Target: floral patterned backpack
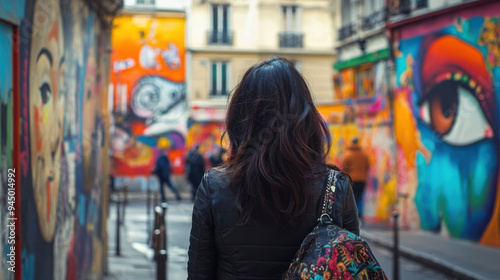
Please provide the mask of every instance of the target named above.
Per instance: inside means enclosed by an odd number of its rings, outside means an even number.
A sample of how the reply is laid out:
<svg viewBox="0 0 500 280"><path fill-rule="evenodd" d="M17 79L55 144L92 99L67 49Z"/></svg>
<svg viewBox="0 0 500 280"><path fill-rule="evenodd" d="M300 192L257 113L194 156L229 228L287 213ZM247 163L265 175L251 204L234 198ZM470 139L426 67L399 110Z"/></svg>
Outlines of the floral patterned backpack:
<svg viewBox="0 0 500 280"><path fill-rule="evenodd" d="M385 273L376 259L367 243L360 237L352 233L333 224L332 219L334 215L334 195L338 172L331 170L329 175L324 197L324 201L320 218L318 218L318 225L306 237L303 241L285 276L285 280L293 280L297 279L308 280L345 280L350 279L369 280L376 279L387 280Z"/></svg>

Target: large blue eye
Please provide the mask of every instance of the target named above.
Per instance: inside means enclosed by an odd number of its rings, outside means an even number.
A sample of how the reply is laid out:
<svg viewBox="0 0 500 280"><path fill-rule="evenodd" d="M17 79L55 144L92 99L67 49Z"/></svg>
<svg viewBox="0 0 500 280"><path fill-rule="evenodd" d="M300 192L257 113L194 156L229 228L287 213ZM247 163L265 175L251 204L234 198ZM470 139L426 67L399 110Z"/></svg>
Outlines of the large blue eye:
<svg viewBox="0 0 500 280"><path fill-rule="evenodd" d="M51 95L51 91L50 86L47 82L44 82L40 88L39 88L42 101L43 105L44 105L48 102Z"/></svg>

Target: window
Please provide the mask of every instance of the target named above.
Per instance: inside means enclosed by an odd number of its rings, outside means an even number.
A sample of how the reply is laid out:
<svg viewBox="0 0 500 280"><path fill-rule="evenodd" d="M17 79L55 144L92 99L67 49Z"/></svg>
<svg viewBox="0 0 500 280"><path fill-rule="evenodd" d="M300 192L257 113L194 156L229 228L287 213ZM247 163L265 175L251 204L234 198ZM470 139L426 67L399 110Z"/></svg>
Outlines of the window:
<svg viewBox="0 0 500 280"><path fill-rule="evenodd" d="M155 5L155 0L137 0L137 5Z"/></svg>
<svg viewBox="0 0 500 280"><path fill-rule="evenodd" d="M364 8L364 16L367 17L371 16L373 12L375 12L376 11L375 6L376 3L373 2L377 2L379 1L369 0L365 0L364 3L363 10Z"/></svg>
<svg viewBox="0 0 500 280"><path fill-rule="evenodd" d="M300 31L300 10L298 6L294 5L287 5L282 7L281 11L282 25L282 30L284 31L279 34L279 44L281 48L303 48L303 35Z"/></svg>
<svg viewBox="0 0 500 280"><path fill-rule="evenodd" d="M224 61L212 61L210 71L211 75L210 86L210 91L209 93L210 97L226 96L229 94L228 85L229 79L228 77L229 63Z"/></svg>
<svg viewBox="0 0 500 280"><path fill-rule="evenodd" d="M357 82L357 96L362 98L363 97L369 97L373 96L374 92L374 77L373 64L369 64L361 66L360 66L356 74Z"/></svg>
<svg viewBox="0 0 500 280"><path fill-rule="evenodd" d="M282 6L282 30L286 32L287 33L296 33L300 32L300 14L299 9L296 5L293 5L289 6Z"/></svg>
<svg viewBox="0 0 500 280"><path fill-rule="evenodd" d="M382 27L386 20L386 12L382 1L376 0L365 0L363 8L364 9L363 13L364 15L361 22L361 28L365 30L372 29L376 27Z"/></svg>
<svg viewBox="0 0 500 280"><path fill-rule="evenodd" d="M227 4L212 4L211 7L212 23L211 21L212 30L209 34L209 44L232 44L232 35L229 29L229 14L230 6Z"/></svg>
<svg viewBox="0 0 500 280"><path fill-rule="evenodd" d="M354 17L355 18L353 14L354 12L353 6L351 6L351 1L347 0L342 0L341 5L341 21L342 23L340 28L338 31L338 38L339 40L343 40L353 35L354 35L356 27L353 22Z"/></svg>
<svg viewBox="0 0 500 280"><path fill-rule="evenodd" d="M375 80L375 75L374 64L370 63L356 67L347 68L340 71L340 73L335 76L334 79L336 95L336 99L340 100L344 100L354 98L370 98L374 96L375 90L374 84Z"/></svg>
<svg viewBox="0 0 500 280"><path fill-rule="evenodd" d="M350 25L352 23L351 12L352 8L350 2L350 0L342 0L341 5L341 18L342 26Z"/></svg>
<svg viewBox="0 0 500 280"><path fill-rule="evenodd" d="M394 14L400 13L403 14L408 14L412 11L418 9L427 8L428 6L428 1L426 0L402 0L398 1L392 1L391 4L391 12Z"/></svg>
<svg viewBox="0 0 500 280"><path fill-rule="evenodd" d="M416 1L415 5L415 9L426 8L428 5L427 0L416 0L415 3Z"/></svg>

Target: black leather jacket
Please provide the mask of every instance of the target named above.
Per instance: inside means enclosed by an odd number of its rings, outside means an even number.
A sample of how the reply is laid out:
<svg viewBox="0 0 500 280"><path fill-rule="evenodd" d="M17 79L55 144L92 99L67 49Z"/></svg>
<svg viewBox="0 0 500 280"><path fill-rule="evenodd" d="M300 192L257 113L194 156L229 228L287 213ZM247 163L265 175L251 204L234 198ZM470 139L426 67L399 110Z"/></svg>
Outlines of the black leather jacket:
<svg viewBox="0 0 500 280"><path fill-rule="evenodd" d="M190 240L188 268L188 280L213 279L223 280L230 279L281 279L288 268L291 261L306 235L313 229L317 222L320 207L322 203L320 197L327 178L310 183L311 189L315 203L310 205L298 226L279 228L263 214L261 219L254 219L243 225L239 225L239 214L234 201L234 196L228 185L231 176L212 169L205 173L197 194L193 210L192 225ZM333 219L335 224L359 235L359 227L356 204L349 181L343 176L339 176L335 193L335 215Z"/></svg>

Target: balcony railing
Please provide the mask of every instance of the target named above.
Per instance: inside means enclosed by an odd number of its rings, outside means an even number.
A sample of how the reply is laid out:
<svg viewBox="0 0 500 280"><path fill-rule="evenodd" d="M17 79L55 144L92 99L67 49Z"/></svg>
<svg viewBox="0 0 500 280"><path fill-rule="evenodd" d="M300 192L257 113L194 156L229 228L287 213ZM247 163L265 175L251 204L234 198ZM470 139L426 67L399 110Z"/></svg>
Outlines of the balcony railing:
<svg viewBox="0 0 500 280"><path fill-rule="evenodd" d="M233 41L233 32L225 31L209 31L208 34L208 44L211 45L232 45Z"/></svg>
<svg viewBox="0 0 500 280"><path fill-rule="evenodd" d="M387 19L388 12L384 9L384 10L377 11L367 16L362 19L362 29L367 30L372 29L377 26L378 26L386 21Z"/></svg>
<svg viewBox="0 0 500 280"><path fill-rule="evenodd" d="M391 0L390 3L390 10L392 15L403 14L408 14L417 9L427 8L428 6L428 1L426 0L414 0L414 6L412 2L412 0Z"/></svg>
<svg viewBox="0 0 500 280"><path fill-rule="evenodd" d="M279 34L279 47L282 48L303 48L303 34L301 33L296 33L284 32Z"/></svg>
<svg viewBox="0 0 500 280"><path fill-rule="evenodd" d="M229 91L227 90L210 90L209 93L209 97L224 97L229 95Z"/></svg>
<svg viewBox="0 0 500 280"><path fill-rule="evenodd" d="M429 7L428 6L428 1L426 0L417 0L416 3L416 9L425 8Z"/></svg>
<svg viewBox="0 0 500 280"><path fill-rule="evenodd" d="M355 34L355 25L351 23L350 24L344 25L338 30L338 38L339 40L343 40Z"/></svg>

